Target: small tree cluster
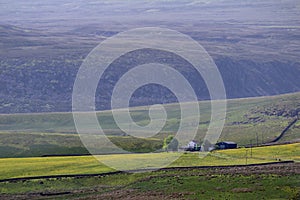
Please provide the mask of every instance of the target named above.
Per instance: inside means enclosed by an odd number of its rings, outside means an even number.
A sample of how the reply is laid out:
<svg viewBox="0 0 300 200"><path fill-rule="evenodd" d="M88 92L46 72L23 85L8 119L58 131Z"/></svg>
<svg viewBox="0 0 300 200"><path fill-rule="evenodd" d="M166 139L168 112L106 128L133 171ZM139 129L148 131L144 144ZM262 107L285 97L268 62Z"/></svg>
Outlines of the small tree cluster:
<svg viewBox="0 0 300 200"><path fill-rule="evenodd" d="M170 135L164 139L163 149L168 152L169 151L178 151L178 144L179 146L178 140L172 135Z"/></svg>

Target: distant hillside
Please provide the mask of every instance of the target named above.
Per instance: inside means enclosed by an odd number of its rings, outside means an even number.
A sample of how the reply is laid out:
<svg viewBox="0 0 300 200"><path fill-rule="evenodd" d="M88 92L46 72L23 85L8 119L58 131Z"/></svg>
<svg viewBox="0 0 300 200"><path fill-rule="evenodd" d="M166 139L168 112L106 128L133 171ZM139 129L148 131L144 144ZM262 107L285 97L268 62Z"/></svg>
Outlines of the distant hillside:
<svg viewBox="0 0 300 200"><path fill-rule="evenodd" d="M19 113L67 111L71 111L71 97L74 81L78 70L83 60L91 50L106 38L123 31L139 27L164 27L185 33L201 44L213 58L219 69L223 78L228 98L254 97L258 96L275 95L300 91L300 63L299 59L300 37L298 1L284 1L257 0L249 1L204 1L199 2L191 0L179 1L103 1L87 2L83 1L71 2L65 0L45 1L41 2L18 0L13 0L14 3L4 2L0 16L0 113ZM194 88L199 100L209 99L209 95L201 77L197 75L187 62L169 52L164 52L147 49L126 54L123 60L118 59L112 65L102 85L99 89L96 96L98 110L110 109L110 95L115 84L119 77L129 69L139 64L150 62L166 63L178 70L187 78ZM164 88L152 84L139 89L134 95L131 102L131 106L176 102L174 95Z"/></svg>
<svg viewBox="0 0 300 200"><path fill-rule="evenodd" d="M75 128L72 113L41 113L37 114L4 114L0 115L0 157L22 157L31 156L76 154L86 154L88 153L82 144ZM269 143L278 137L286 127L300 115L300 92L295 94L281 95L272 97L250 98L229 100L226 121L219 141L229 140L237 142L239 146L243 146L252 144L253 146ZM129 134L124 133L115 123L110 111L106 111L97 113L99 122L110 140L120 147L129 151L138 152L152 152L162 148L163 143L163 139L169 135L176 133L180 119L180 112L178 104L170 104L165 106L168 116L167 122L160 133L151 138L141 139L134 138L129 136L131 132L139 133L135 130L130 128ZM205 101L199 102L201 115L200 122L198 126L198 133L195 139L202 142L206 133L210 119L210 103ZM300 120L293 124L285 134L278 142L300 142ZM135 107L131 112L132 117L135 122L141 125L146 125L149 121L148 111L147 107ZM109 147L103 147L109 149Z"/></svg>
<svg viewBox="0 0 300 200"><path fill-rule="evenodd" d="M0 39L0 45L2 50L8 50L5 54L1 53L0 67L1 71L0 76L0 113L17 113L71 111L71 98L73 86L77 71L79 68L85 55L96 45L96 40L89 36L87 39L88 43L81 44L83 39L75 34L59 35L55 35L42 33L38 37L36 32L32 32L8 26L2 26L0 34L4 35ZM234 56L213 55L215 62L218 67L223 78L228 98L235 98L250 97L281 94L300 91L300 62L294 61L289 59L279 60L268 57L264 61L261 56L257 59L248 57L239 59ZM101 83L96 96L97 104L97 109L101 110L106 109L110 109L110 96L115 83L121 75L131 68L139 64L150 62L167 63L181 72L192 85L197 95L199 100L209 99L209 94L201 76L197 74L190 64L171 53L148 49L129 53L124 57L115 61L111 66L111 70L107 72L109 75ZM131 105L136 106L160 103L169 103L177 101L176 97L169 91L162 87L155 85L148 85L137 90L132 99ZM75 42L60 43L59 40L66 41L67 37L80 38Z"/></svg>

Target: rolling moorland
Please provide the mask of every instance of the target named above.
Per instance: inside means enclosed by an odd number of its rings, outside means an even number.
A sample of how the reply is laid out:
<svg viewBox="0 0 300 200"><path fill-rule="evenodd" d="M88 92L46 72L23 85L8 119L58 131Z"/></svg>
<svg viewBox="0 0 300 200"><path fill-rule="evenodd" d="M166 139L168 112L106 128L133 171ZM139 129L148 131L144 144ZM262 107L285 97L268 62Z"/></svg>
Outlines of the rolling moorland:
<svg viewBox="0 0 300 200"><path fill-rule="evenodd" d="M297 1L276 2L272 1L245 1L241 2L231 1L206 1L196 2L188 0L184 1L128 1L92 2L63 0L65 1L46 1L40 2L12 1L15 3L3 3L3 11L0 15L0 113L60 112L66 112L71 111L71 95L76 74L83 60L93 48L105 39L120 32L135 28L154 26L173 29L188 35L200 43L213 58L223 78L228 98L236 98L275 95L300 91L300 87L298 79L300 75L299 52L299 41L300 32L298 18L299 10ZM179 57L172 54L151 49L146 49L128 53L121 59L117 60L111 64L111 70L99 85L99 89L96 94L96 104L97 110L105 110L110 109L110 95L117 80L125 71L139 64L150 62L166 63L178 70L186 77L194 88L199 100L206 100L210 98L202 78L194 73L193 69ZM131 106L137 106L161 103L172 103L177 101L174 95L165 88L150 84L143 87L136 91L132 98ZM90 14L86 15L87 10Z"/></svg>
<svg viewBox="0 0 300 200"><path fill-rule="evenodd" d="M77 133L71 113L41 113L39 114L4 114L0 115L0 141L1 157L26 157L52 155L69 155L88 154ZM276 139L289 124L299 117L300 105L300 93L290 94L270 97L237 99L228 100L228 104L227 115L223 131L219 140L225 140L237 142L239 146L246 146L251 144L255 146L269 143ZM168 114L167 121L161 132L154 136L149 138L135 138L130 136L130 132L135 132L134 128L129 130L129 136L125 133L116 125L112 116L111 111L102 111L97 114L100 123L105 133L113 143L128 151L141 153L158 151L162 149L163 139L170 135L176 133L180 119L180 109L178 104L169 104L164 106ZM202 101L198 103L201 113L198 133L195 139L202 143L210 121L210 102ZM134 121L140 125L147 125L149 122L149 115L148 107L136 107L131 109L131 115ZM282 142L295 142L299 141L300 127L299 119L290 127L279 141ZM179 144L183 146L188 144Z"/></svg>
<svg viewBox="0 0 300 200"><path fill-rule="evenodd" d="M232 140L237 142L241 148L230 150L213 151L203 158L200 153L182 153L164 152L149 154L143 153L157 151L162 148L164 138L175 133L180 115L178 104L171 104L165 105L168 116L167 124L160 133L151 138L143 139L138 139L127 135L116 127L111 116L111 111L100 111L97 115L109 139L118 146L132 152L139 152L139 154L118 154L91 156L70 156L76 154L88 154L75 130L71 113L0 114L1 139L0 180L0 198L7 199L99 199L198 199L206 198L224 199L250 199L264 197L269 198L298 199L300 194L299 185L299 166L300 158L299 135L299 120L294 123L277 143L269 143L281 134L288 124L298 118L300 93L291 94L259 98L249 98L228 100L228 110L225 127L221 136L220 140ZM119 172L101 162L120 163L124 170L138 170L156 167L158 163L152 162L173 158L174 154L179 154L179 158L164 168L156 171L148 172L143 170L138 173ZM201 112L198 139L203 138L210 118L210 102L198 102ZM135 122L141 125L148 124L148 107L136 107L131 109L131 115ZM249 142L262 147L243 148L243 144L248 146ZM139 167L130 164L139 161Z"/></svg>
<svg viewBox="0 0 300 200"><path fill-rule="evenodd" d="M12 0L0 3L0 199L85 199L231 199L300 199L300 81L300 50L299 1L249 0L126 0L93 1L79 0L47 0L41 1ZM199 124L185 123L183 127L187 134L191 126L199 126L195 139L202 144L211 119L209 93L203 79L187 61L172 53L154 49L142 49L126 53L111 64L100 81L95 96L98 121L110 141L128 153L112 149L109 143L100 144L96 141L90 141L96 156L91 156L81 141L75 127L71 111L73 86L78 69L91 50L104 40L120 32L140 27L159 27L172 29L188 35L203 46L215 62L222 76L228 98L225 125L219 141L235 141L239 148L227 150L214 150L207 153L201 152L163 151L164 139L176 135L180 122L180 107L174 94L166 88L153 84L146 85L135 91L130 100L130 115L137 125L146 126L150 121L149 105L164 104L168 119L160 132L148 138L134 137L130 134L152 134L153 131L141 132L132 128L132 124L124 124L129 129L125 134L113 120L110 102L111 94L116 83L125 72L143 63L156 63L167 64L181 73L189 82L195 91L199 102L184 102L186 106L198 104L201 114ZM88 133L92 139L96 134L92 130ZM180 142L179 147L185 146L188 142ZM191 121L196 117L190 114Z"/></svg>

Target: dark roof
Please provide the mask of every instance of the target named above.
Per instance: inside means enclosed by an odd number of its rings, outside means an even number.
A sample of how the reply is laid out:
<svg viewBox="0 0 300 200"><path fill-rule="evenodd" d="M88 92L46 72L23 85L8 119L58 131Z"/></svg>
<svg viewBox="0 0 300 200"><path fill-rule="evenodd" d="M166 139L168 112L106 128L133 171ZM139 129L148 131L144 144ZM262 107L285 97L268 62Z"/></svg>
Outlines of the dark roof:
<svg viewBox="0 0 300 200"><path fill-rule="evenodd" d="M216 143L219 144L224 143L227 144L237 144L235 142L229 141L224 141Z"/></svg>

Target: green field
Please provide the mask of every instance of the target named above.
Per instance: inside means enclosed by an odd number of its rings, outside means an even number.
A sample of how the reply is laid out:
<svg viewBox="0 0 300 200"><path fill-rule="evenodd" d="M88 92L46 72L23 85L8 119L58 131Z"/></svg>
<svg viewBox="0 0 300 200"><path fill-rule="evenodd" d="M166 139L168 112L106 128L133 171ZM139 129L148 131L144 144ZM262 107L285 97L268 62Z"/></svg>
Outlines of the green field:
<svg viewBox="0 0 300 200"><path fill-rule="evenodd" d="M187 170L183 169L156 171L130 174L124 173L104 176L57 178L40 178L29 180L12 181L0 182L0 199L32 198L63 199L124 199L129 198L172 199L258 199L263 196L269 199L300 199L299 179L300 145L300 127L298 121L289 129L279 143L292 142L292 144L286 144L248 148L242 147L251 143L260 145L276 138L288 124L297 117L300 99L300 93L272 97L229 100L226 121L220 140L229 140L237 142L240 148L229 150L215 150L203 157L204 153L162 152L163 140L169 135L176 133L181 114L177 104L166 105L168 120L162 131L157 135L147 138L135 138L121 131L114 122L110 111L106 111L97 113L99 121L102 125L109 140L123 149L138 154L119 154L111 152L110 145L99 146L111 154L92 156L56 156L62 155L88 154L76 132L71 113L16 114L12 115L0 115L0 180L14 178L63 175L90 174L98 174L120 170L130 170L149 169L165 167L222 166L234 166L224 171L216 168L198 169ZM197 140L202 141L206 133L210 118L210 102L199 102L201 115ZM131 115L135 122L141 125L145 125L149 122L148 107L138 107L131 110ZM255 166L242 168L247 164L270 163L279 161L296 161L292 164L260 167ZM132 129L128 123L129 130L133 132L137 131Z"/></svg>
<svg viewBox="0 0 300 200"><path fill-rule="evenodd" d="M71 113L43 113L39 114L24 114L0 115L0 157L25 157L49 155L70 154L87 154L88 152L82 144L79 137L76 132L73 120ZM219 140L225 140L237 142L239 146L248 145L252 143L255 145L269 142L276 138L287 125L296 117L300 107L300 93L268 97L228 100L228 106L225 126ZM180 119L180 110L178 104L170 104L165 106L168 116L167 122L161 132L153 137L143 140L131 138L125 133L118 128L113 119L110 111L97 112L99 122L107 135L111 141L123 149L134 152L151 152L161 149L163 143L163 139L168 135L176 133ZM206 133L210 118L210 103L205 101L199 102L200 114L200 122L198 126L199 130L196 139L201 142ZM149 122L148 107L131 108L131 115L137 124L145 125ZM300 126L298 121L287 133L280 141L297 141L300 137ZM136 131L130 128L130 124L127 124L130 130L129 134Z"/></svg>
<svg viewBox="0 0 300 200"><path fill-rule="evenodd" d="M30 198L39 199L43 198L52 199L136 199L234 199L259 199L263 196L268 199L298 199L300 195L300 176L298 172L300 165L300 143L290 144L253 148L251 159L250 148L243 148L230 150L214 151L203 158L197 153L185 153L168 167L216 166L216 168L195 168L167 169L149 172L135 173L123 173L103 176L97 175L86 177L59 177L38 178L30 180L20 180L0 182L0 199ZM77 156L75 157L55 157L33 158L4 158L0 160L1 179L19 177L71 174L99 174L115 170L99 163L93 156ZM176 153L158 153L147 155L143 154L123 155L104 155L98 156L99 161L112 160L117 160L121 165L130 167L130 163L138 159L140 163L146 163L150 166L157 163L150 163L151 158L160 159L166 159ZM297 163L252 166L245 165L247 159L247 164L293 160ZM219 167L223 165L240 165L231 167Z"/></svg>
<svg viewBox="0 0 300 200"><path fill-rule="evenodd" d="M130 199L227 199L261 199L261 197L268 199L298 199L300 194L299 182L300 175L292 175L281 166L270 166L263 170L277 169L281 168L282 172L274 171L268 174L264 174L257 170L255 174L251 175L244 172L245 168L235 168L236 172L231 172L227 170L217 171L219 170L205 169L179 170L150 172L134 174L124 174L78 178L42 179L14 182L0 183L0 197L7 199L20 198L35 198L39 199L43 198L52 199L126 199L126 197ZM69 192L65 195L56 195L48 197L42 196L39 194L54 194L60 192ZM254 168L248 168L248 170L253 172Z"/></svg>
<svg viewBox="0 0 300 200"><path fill-rule="evenodd" d="M97 156L97 159L92 156L74 156L27 158L6 158L0 159L0 171L1 169L0 179L37 176L68 174L91 174L116 171L99 162L100 161L108 163L111 162L114 164L119 163L123 170L132 170L142 168L151 168L159 166L161 160L173 159L176 153L156 153L152 154L127 154L105 155ZM252 151L252 157L251 159L250 148L243 148L231 150L217 151L213 151L203 158L201 157L201 153L183 153L181 157L168 166L171 167L204 166L229 165L240 165L256 163L261 163L291 160L300 162L300 143L295 144L281 145L253 148ZM138 163L138 168L135 164Z"/></svg>

